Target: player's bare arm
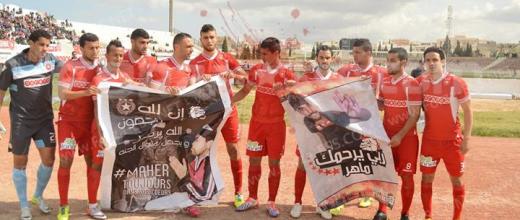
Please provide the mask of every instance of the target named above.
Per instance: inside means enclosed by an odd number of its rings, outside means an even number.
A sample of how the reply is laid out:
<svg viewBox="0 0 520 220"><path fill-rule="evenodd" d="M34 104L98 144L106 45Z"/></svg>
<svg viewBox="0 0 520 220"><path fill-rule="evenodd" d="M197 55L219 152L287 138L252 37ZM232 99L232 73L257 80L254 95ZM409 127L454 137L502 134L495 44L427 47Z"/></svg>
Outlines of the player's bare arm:
<svg viewBox="0 0 520 220"><path fill-rule="evenodd" d="M466 154L469 150L469 144L468 144L471 137L472 128L473 120L473 114L471 108L471 100L469 100L461 104L462 110L463 108L464 120L464 124L463 137L464 135L463 141L461 145L461 150L463 154Z"/></svg>
<svg viewBox="0 0 520 220"><path fill-rule="evenodd" d="M421 107L420 105L413 105L409 107L408 118L403 127L399 132L392 137L391 136L390 145L393 147L400 146L401 142L404 137L409 131L411 129L415 126L418 120L420 115Z"/></svg>
<svg viewBox="0 0 520 220"><path fill-rule="evenodd" d="M90 89L78 91L73 91L69 89L62 86L59 86L58 89L58 95L61 100L72 100L88 96L95 95L96 93L96 91Z"/></svg>
<svg viewBox="0 0 520 220"><path fill-rule="evenodd" d="M243 88L232 97L232 104L236 103L240 101L246 97L255 86L255 84L249 82L245 84Z"/></svg>

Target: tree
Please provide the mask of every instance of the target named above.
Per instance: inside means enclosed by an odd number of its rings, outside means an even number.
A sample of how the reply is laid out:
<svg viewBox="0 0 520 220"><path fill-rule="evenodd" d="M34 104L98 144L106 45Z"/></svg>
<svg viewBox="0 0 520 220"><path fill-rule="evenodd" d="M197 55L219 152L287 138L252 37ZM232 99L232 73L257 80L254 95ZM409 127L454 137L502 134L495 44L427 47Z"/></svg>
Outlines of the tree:
<svg viewBox="0 0 520 220"><path fill-rule="evenodd" d="M457 41L457 43L456 48L455 48L453 53L455 56L459 56L460 57L464 55L464 52L460 44L460 41Z"/></svg>
<svg viewBox="0 0 520 220"><path fill-rule="evenodd" d="M410 44L409 47L409 52L412 52L413 46L412 48L412 44Z"/></svg>
<svg viewBox="0 0 520 220"><path fill-rule="evenodd" d="M448 35L447 34L445 40L442 45L442 49L448 54L451 54L451 42Z"/></svg>
<svg viewBox="0 0 520 220"><path fill-rule="evenodd" d="M250 59L251 59L251 52L249 46L244 46L241 56L241 59L245 60Z"/></svg>
<svg viewBox="0 0 520 220"><path fill-rule="evenodd" d="M224 37L224 38L222 46L222 52L229 52L227 41L227 37Z"/></svg>
<svg viewBox="0 0 520 220"><path fill-rule="evenodd" d="M380 42L378 45L377 51L381 51L382 48L380 47L382 47Z"/></svg>
<svg viewBox="0 0 520 220"><path fill-rule="evenodd" d="M390 49L393 49L393 43L391 43Z"/></svg>
<svg viewBox="0 0 520 220"><path fill-rule="evenodd" d="M466 46L466 48L464 52L464 55L467 57L473 57L474 54L473 53L472 45L470 45L469 42Z"/></svg>

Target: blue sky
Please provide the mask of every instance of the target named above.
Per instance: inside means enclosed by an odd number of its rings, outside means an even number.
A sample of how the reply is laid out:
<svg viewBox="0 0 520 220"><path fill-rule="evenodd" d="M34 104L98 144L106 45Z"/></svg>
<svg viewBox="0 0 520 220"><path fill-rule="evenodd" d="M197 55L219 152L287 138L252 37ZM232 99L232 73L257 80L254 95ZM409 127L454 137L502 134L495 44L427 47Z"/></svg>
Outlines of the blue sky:
<svg viewBox="0 0 520 220"><path fill-rule="evenodd" d="M463 35L501 42L519 43L520 36L520 0L473 0L469 1L445 0L368 0L364 1L344 0L313 1L309 0L265 0L261 1L229 0L230 5L243 17L241 18L230 10L226 0L174 0L175 28L196 36L201 25L207 23L214 24L221 35L232 32L241 37L247 32L242 18L259 38L274 36L282 39L293 36L306 42L312 42L320 40L337 40L343 37L367 37L374 41L386 39L405 38L421 41L433 41L446 35L445 23L448 5L454 5L454 34ZM1 4L15 4L25 8L48 12L57 18L92 23L130 27L142 27L146 29L168 30L168 0L91 0L87 1L75 0L0 0ZM290 14L296 8L301 14L295 18ZM226 26L219 9L228 23L229 30ZM207 16L201 16L201 11L207 11ZM309 31L306 36L303 32L304 28Z"/></svg>

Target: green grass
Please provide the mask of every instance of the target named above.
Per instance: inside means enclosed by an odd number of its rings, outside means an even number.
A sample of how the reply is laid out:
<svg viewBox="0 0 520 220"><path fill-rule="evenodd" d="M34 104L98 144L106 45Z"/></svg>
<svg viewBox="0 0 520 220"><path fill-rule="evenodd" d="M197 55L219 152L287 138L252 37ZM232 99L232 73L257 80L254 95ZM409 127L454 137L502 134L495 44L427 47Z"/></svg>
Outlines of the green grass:
<svg viewBox="0 0 520 220"><path fill-rule="evenodd" d="M252 111L252 107L255 97L256 92L253 89L244 99L237 103L238 113L239 113L240 123L245 124L249 123L249 122L251 118ZM234 87L233 90L236 94L241 87Z"/></svg>
<svg viewBox="0 0 520 220"><path fill-rule="evenodd" d="M472 135L476 136L495 137L503 137L520 138L520 111L513 110L515 111L494 111L474 112L474 119ZM248 124L251 118L252 108L255 96L255 92L253 89L246 98L237 104L239 114L240 122L244 124ZM53 94L57 96L57 81L55 77L54 82ZM54 110L58 110L59 103L53 103ZM4 106L8 106L8 101L4 101ZM460 118L463 124L463 115L461 113ZM232 89L236 92L239 88Z"/></svg>
<svg viewBox="0 0 520 220"><path fill-rule="evenodd" d="M497 137L503 137L520 138L520 111L504 111L500 112L473 112L474 117L472 135L474 136ZM463 118L461 114L461 118L463 122Z"/></svg>
<svg viewBox="0 0 520 220"><path fill-rule="evenodd" d="M453 74L466 78L477 78L496 79L520 79L520 74L516 74L516 75L512 73L508 74L509 73L502 73L504 74L489 72L456 72Z"/></svg>
<svg viewBox="0 0 520 220"><path fill-rule="evenodd" d="M494 112L486 111L484 112L473 112L474 118L472 134L473 136L494 137L499 137L520 138L520 111L496 111ZM243 100L237 104L241 124L242 123L249 123L253 101L254 101L255 91L251 91L251 93ZM461 113L460 117L462 126L463 124L463 116Z"/></svg>

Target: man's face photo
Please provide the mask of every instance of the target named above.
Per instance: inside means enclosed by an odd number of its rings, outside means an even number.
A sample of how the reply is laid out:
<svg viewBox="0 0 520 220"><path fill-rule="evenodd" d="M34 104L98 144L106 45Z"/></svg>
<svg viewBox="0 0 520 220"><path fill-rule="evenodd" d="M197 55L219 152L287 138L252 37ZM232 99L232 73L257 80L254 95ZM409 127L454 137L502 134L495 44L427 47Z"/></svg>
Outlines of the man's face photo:
<svg viewBox="0 0 520 220"><path fill-rule="evenodd" d="M208 151L211 145L207 142L205 137L198 135L197 136L193 143L192 142L191 153L196 156L201 155L207 151Z"/></svg>

